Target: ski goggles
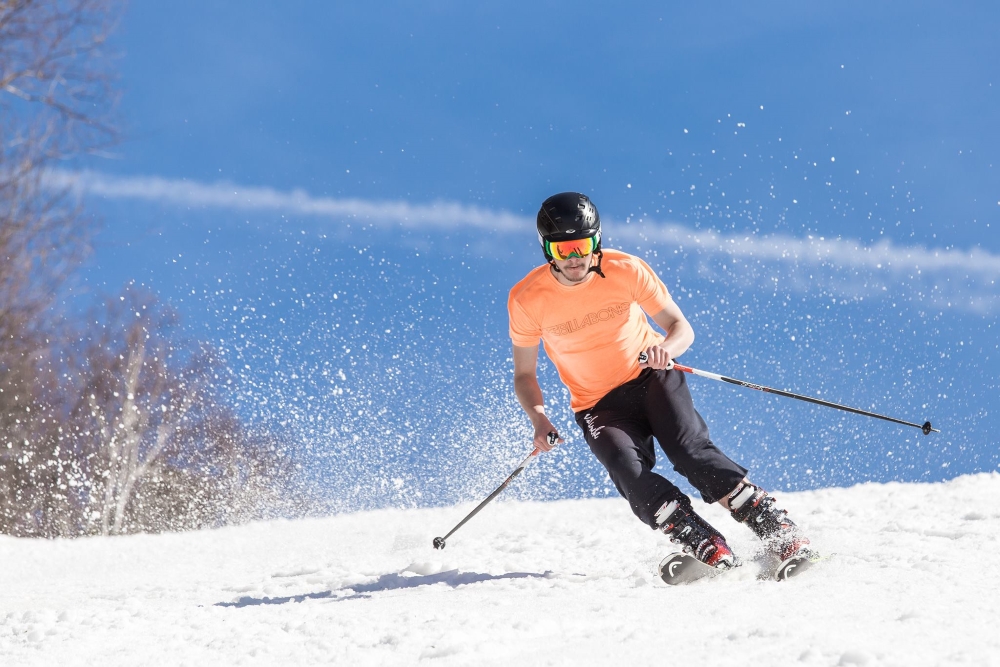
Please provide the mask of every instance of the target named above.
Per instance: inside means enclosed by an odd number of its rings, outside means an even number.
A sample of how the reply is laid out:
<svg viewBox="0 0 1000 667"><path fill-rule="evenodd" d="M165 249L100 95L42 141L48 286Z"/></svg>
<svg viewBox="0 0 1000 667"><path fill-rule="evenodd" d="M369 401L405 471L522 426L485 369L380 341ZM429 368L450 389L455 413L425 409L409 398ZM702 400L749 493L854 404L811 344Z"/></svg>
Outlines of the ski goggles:
<svg viewBox="0 0 1000 667"><path fill-rule="evenodd" d="M545 250L554 258L560 260L566 260L572 257L584 258L594 252L599 241L597 236L567 241L550 242L545 240Z"/></svg>

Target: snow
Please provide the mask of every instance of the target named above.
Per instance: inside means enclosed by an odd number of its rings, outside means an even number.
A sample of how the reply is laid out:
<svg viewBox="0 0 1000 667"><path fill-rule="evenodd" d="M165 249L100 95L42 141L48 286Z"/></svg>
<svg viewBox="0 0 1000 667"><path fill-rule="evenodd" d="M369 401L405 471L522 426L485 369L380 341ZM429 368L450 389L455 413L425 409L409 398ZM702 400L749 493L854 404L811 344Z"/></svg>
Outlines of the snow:
<svg viewBox="0 0 1000 667"><path fill-rule="evenodd" d="M654 574L656 563L672 549L666 538L640 525L621 499L493 503L450 538L444 552L431 549L432 537L444 534L474 506L358 513L321 519L270 522L196 533L46 541L0 538L0 665L348 664L353 665L684 665L882 665L999 664L1000 640L994 624L1000 615L999 474L985 473L933 484L874 484L775 495L829 558L797 579L783 583L758 580L754 537L713 506L704 511L749 563L732 574L682 587L666 587Z"/></svg>

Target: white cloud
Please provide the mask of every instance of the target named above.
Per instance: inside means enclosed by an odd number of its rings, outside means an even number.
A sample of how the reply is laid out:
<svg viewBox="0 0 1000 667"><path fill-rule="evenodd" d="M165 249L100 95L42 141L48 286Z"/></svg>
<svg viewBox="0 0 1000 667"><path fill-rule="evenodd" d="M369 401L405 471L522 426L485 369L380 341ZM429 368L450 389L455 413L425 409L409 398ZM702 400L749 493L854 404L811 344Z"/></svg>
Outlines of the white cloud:
<svg viewBox="0 0 1000 667"><path fill-rule="evenodd" d="M871 245L848 239L775 235L722 234L646 219L608 228L607 239L620 246L671 248L699 258L702 270L714 271L719 260L736 260L744 264L740 270L729 268L720 277L766 285L778 282L799 292L819 288L844 297L873 296L889 290L906 291L935 306L989 313L1000 310L1000 255L978 249L964 250L897 245L887 240ZM526 216L451 202L436 202L428 204L312 196L302 190L283 192L264 187L250 187L222 182L209 184L152 177L119 177L91 171L50 171L45 179L51 187L68 189L82 195L161 202L174 205L224 208L234 210L275 211L288 215L360 219L372 224L449 228L459 225L487 230L533 231L533 220Z"/></svg>

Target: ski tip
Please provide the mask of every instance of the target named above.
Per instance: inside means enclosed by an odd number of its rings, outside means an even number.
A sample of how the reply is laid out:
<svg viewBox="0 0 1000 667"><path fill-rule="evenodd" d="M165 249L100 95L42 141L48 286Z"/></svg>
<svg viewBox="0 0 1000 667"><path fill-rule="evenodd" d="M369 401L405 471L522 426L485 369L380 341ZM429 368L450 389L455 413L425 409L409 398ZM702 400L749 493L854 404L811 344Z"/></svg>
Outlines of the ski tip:
<svg viewBox="0 0 1000 667"><path fill-rule="evenodd" d="M708 577L714 577L729 570L721 568L715 568L708 565L688 554L676 552L665 557L661 562L658 569L661 578L667 585L677 585L690 583Z"/></svg>
<svg viewBox="0 0 1000 667"><path fill-rule="evenodd" d="M775 572L774 579L778 581L783 581L801 574L813 566L818 559L818 556L811 556L802 555L798 556L794 556L782 562Z"/></svg>

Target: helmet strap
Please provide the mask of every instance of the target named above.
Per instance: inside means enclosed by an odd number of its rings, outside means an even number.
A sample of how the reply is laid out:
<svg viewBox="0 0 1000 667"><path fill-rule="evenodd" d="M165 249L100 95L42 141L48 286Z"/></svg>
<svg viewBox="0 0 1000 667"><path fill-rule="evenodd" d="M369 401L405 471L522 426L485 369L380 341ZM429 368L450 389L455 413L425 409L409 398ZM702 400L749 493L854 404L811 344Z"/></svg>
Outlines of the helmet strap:
<svg viewBox="0 0 1000 667"><path fill-rule="evenodd" d="M595 272L602 278L606 278L601 268L601 264L603 256L603 251L598 248L594 253L597 257L597 262L589 268L589 272Z"/></svg>

